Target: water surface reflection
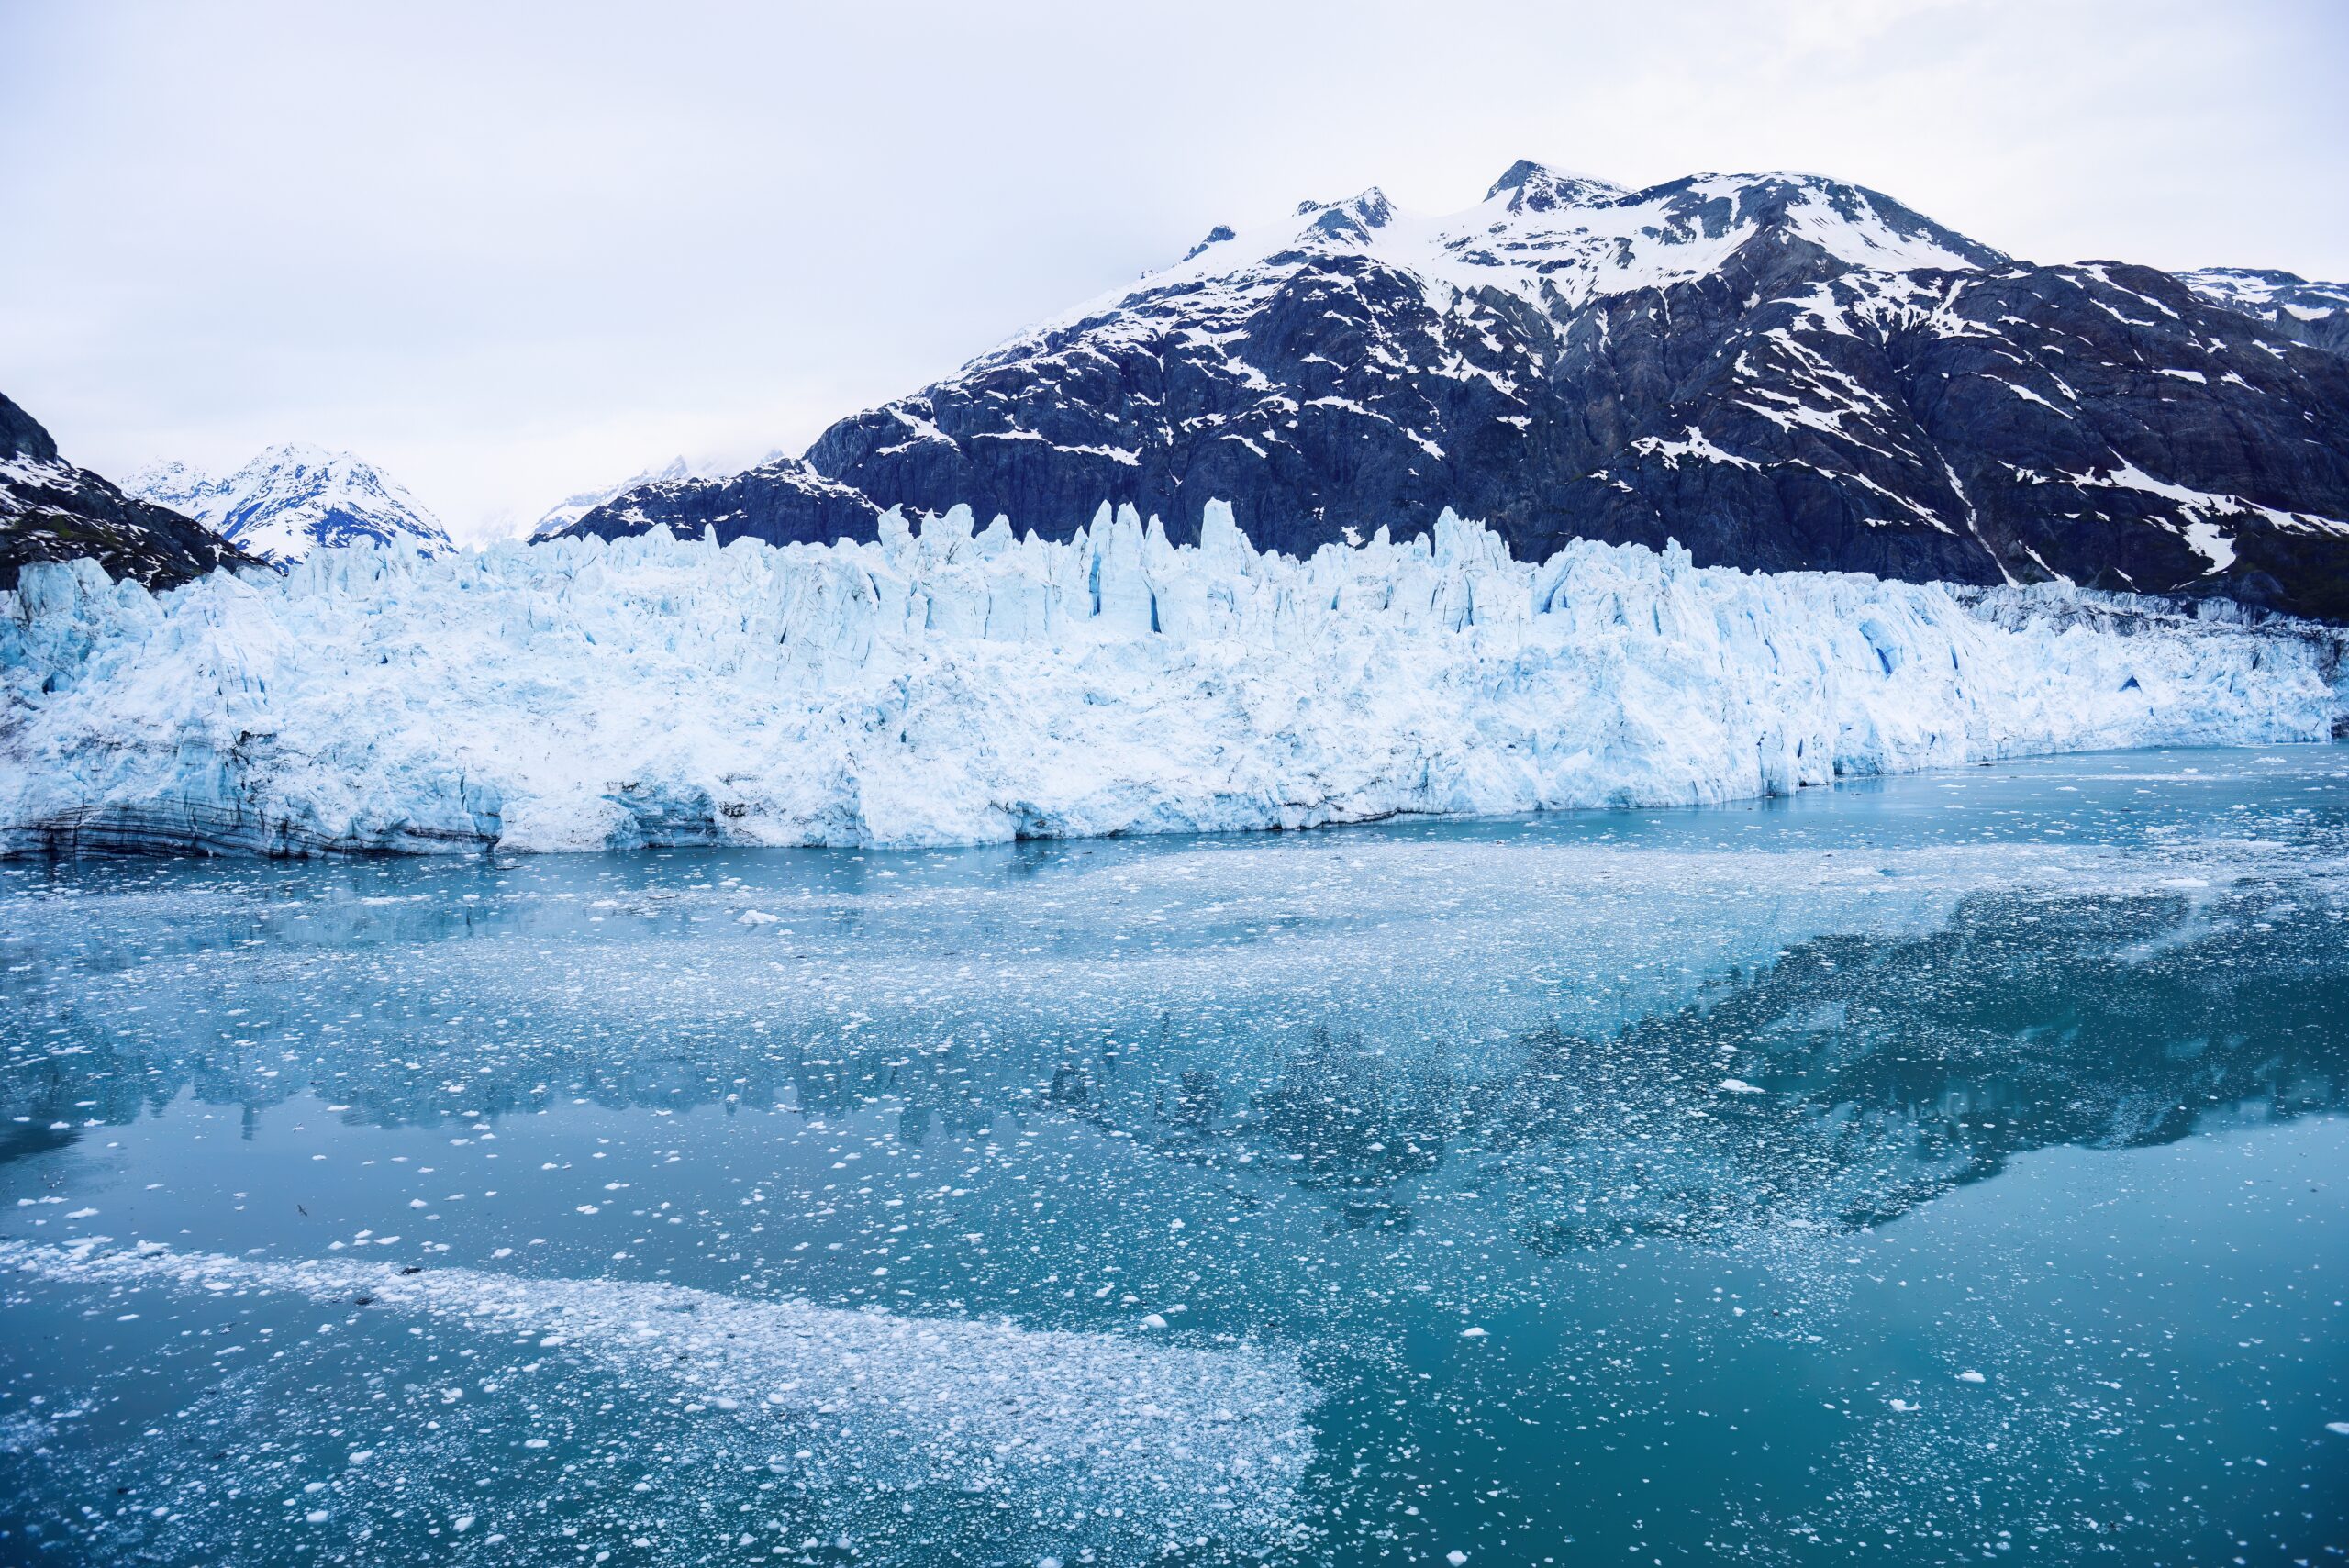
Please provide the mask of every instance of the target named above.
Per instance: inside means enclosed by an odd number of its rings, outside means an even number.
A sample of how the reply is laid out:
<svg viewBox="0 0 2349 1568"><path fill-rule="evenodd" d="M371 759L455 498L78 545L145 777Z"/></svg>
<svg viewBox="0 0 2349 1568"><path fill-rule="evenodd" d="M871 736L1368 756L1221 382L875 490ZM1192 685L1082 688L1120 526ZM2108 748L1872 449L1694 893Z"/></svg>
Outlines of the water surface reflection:
<svg viewBox="0 0 2349 1568"><path fill-rule="evenodd" d="M375 1304L332 1335L224 1372L200 1302L111 1310L132 1294L209 1289L291 1335L309 1309L287 1277L132 1263L106 1277L18 1277L6 1309L41 1357L6 1357L12 1540L97 1556L477 1549L455 1509L501 1520L497 1559L701 1561L685 1518L748 1511L726 1553L890 1561L1259 1556L1348 1562L1467 1551L1540 1560L1578 1546L1698 1558L1878 1552L1921 1562L2021 1549L2092 1551L2123 1515L2178 1543L2337 1541L2343 1520L2321 1410L2349 1395L2334 1311L2304 1286L2349 1261L2338 1195L2280 1173L2338 1146L2349 984L2349 784L2339 749L2081 759L1889 784L1772 807L938 854L686 852L509 862L20 863L0 872L0 1182L16 1242L334 1264L333 1299ZM763 1395L719 1429L669 1362L598 1362L458 1332L497 1313L616 1315L640 1288L639 1315L869 1307L911 1325L1006 1319L1060 1388L1085 1365L1147 1384L1152 1346L1227 1358L1235 1435L1197 1471L1133 1470L1114 1525L1041 1469L974 1507L963 1431L856 1417L787 1447ZM301 1508L227 1495L219 1461L166 1462L144 1423L175 1409L226 1434L245 1419L286 1424L284 1483L362 1430L431 1507L396 1520L351 1491L373 1534L327 1542ZM2075 1280L2115 1260L2182 1279L2212 1237L2268 1262L2187 1304L2115 1284L2090 1315L2163 1308L2155 1320L2091 1331L2015 1250L2083 1248ZM446 1363L513 1362L463 1433L416 1440ZM2079 1358L2121 1338L2164 1343L2169 1381L2124 1409ZM562 1463L626 1468L627 1488L582 1488L510 1436L568 1404ZM355 1284L393 1264L443 1279L460 1308L388 1307L410 1285ZM2259 1386L2255 1415L2205 1407L2197 1376ZM2007 1438L1932 1413L1975 1389ZM2261 1475L2224 1508L2188 1501L2239 1469ZM2162 1218L2116 1240L2095 1228L2150 1203ZM1309 1407L1310 1473L1281 1468ZM559 1371L562 1394L500 1401Z"/></svg>

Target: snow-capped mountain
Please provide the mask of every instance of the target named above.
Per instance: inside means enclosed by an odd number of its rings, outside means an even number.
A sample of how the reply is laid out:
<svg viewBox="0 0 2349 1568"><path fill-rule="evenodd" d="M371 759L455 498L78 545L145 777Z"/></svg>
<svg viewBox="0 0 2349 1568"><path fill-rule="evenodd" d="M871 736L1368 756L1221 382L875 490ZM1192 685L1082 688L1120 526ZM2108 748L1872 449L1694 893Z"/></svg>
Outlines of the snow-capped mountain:
<svg viewBox="0 0 2349 1568"><path fill-rule="evenodd" d="M2283 271L2233 268L2208 268L2178 274L2183 282L2204 297L2274 326L2278 331L2300 342L2338 352L2349 352L2349 286L2334 283L2312 282Z"/></svg>
<svg viewBox="0 0 2349 1568"><path fill-rule="evenodd" d="M301 559L316 547L403 541L428 554L449 552L455 548L437 518L398 483L349 452L331 453L314 446L284 443L270 447L228 477L214 478L185 462L155 463L133 475L128 485L137 495L190 515L240 548L277 563Z"/></svg>
<svg viewBox="0 0 2349 1568"><path fill-rule="evenodd" d="M189 517L127 495L103 477L63 461L50 433L12 400L0 395L0 590L15 586L21 568L34 562L95 557L116 577L134 578L151 588L176 585L220 566L255 565L248 556Z"/></svg>
<svg viewBox="0 0 2349 1568"><path fill-rule="evenodd" d="M1808 174L1698 175L1637 191L1519 162L1468 210L1432 219L1404 213L1375 190L1243 231L1219 227L1178 262L1021 335L924 391L836 423L795 466L635 490L581 517L569 531L621 535L660 525L784 541L829 539L850 512L966 504L1051 538L1068 538L1105 498L1161 515L1173 539L1195 538L1206 502L1229 498L1253 536L1290 553L1385 528L1416 535L1446 506L1489 521L1520 555L1538 558L1571 538L1687 546L1699 562L1766 569L1835 568L1967 584L2067 579L2113 589L2226 595L2307 613L2349 618L2349 361L2161 272L2114 262L2045 267L2017 261L1865 188Z"/></svg>

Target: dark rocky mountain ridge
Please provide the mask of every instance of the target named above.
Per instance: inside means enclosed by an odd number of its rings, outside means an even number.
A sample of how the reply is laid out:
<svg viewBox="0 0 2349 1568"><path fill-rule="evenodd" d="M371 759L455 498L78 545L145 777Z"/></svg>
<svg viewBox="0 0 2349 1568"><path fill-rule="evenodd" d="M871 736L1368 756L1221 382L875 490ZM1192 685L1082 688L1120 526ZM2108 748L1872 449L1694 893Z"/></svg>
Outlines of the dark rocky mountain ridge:
<svg viewBox="0 0 2349 1568"><path fill-rule="evenodd" d="M2332 350L2320 286L2219 271L2188 279L2118 261L2048 267L2016 261L1865 188L1804 174L1698 175L1636 192L1520 161L1468 211L1431 221L1401 212L1375 189L1245 232L1219 226L1182 261L1018 337L930 388L837 422L805 454L723 479L661 483L619 495L565 531L616 536L655 527L784 542L870 536L881 510L941 511L959 502L1053 538L1073 534L1106 499L1161 515L1171 539L1192 539L1208 499L1228 499L1256 542L1295 553L1376 529L1424 532L1443 506L1490 523L1521 557L1576 537L1687 545L1701 564L1834 569L1978 584L2051 578L2144 593L2221 595L2302 614L2349 619L2349 360Z"/></svg>
<svg viewBox="0 0 2349 1568"><path fill-rule="evenodd" d="M113 577L133 577L150 588L172 587L223 565L236 568L257 562L192 517L126 495L108 480L63 461L48 431L15 402L0 395L0 589L14 589L23 565L94 557Z"/></svg>

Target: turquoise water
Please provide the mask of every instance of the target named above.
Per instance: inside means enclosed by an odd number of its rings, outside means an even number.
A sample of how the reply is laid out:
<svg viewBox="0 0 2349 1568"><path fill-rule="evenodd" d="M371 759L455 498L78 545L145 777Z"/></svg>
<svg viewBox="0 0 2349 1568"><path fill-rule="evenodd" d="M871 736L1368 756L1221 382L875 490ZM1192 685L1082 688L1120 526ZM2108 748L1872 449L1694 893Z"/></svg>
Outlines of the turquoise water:
<svg viewBox="0 0 2349 1568"><path fill-rule="evenodd" d="M705 851L484 862L74 862L0 867L0 1561L51 1562L1447 1562L1954 1561L2329 1562L2348 1550L2349 1174L2349 750L2146 752L2003 764L1732 807L943 852Z"/></svg>

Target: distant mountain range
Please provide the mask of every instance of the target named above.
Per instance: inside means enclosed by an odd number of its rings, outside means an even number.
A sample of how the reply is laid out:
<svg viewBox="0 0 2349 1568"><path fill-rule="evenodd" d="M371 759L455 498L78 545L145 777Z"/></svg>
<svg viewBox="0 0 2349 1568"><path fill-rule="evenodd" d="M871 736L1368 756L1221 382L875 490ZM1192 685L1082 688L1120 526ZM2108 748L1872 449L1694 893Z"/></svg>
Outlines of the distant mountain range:
<svg viewBox="0 0 2349 1568"><path fill-rule="evenodd" d="M63 460L49 432L16 403L0 395L0 589L16 587L20 568L33 562L94 558L116 578L134 578L150 587L169 586L223 565L252 564L249 557L209 529L181 514L131 496L104 478Z"/></svg>
<svg viewBox="0 0 2349 1568"><path fill-rule="evenodd" d="M2349 619L2349 365L2340 341L2349 292L2277 273L2219 269L2182 277L2118 261L2046 267L2018 261L1866 188L1806 174L1698 175L1636 191L1520 161L1468 210L1431 220L1400 212L1376 189L1241 232L1219 226L1178 262L1035 328L920 392L839 421L805 453L725 478L660 477L588 510L561 531L618 537L656 527L782 542L870 536L881 511L969 506L1052 539L1069 536L1107 499L1161 515L1174 540L1195 539L1205 503L1228 498L1258 542L1293 553L1376 531L1423 532L1444 505L1493 524L1521 559L1578 537L1689 547L1698 562L1760 569L1825 568L1978 584L2052 578L2149 593L2205 595Z"/></svg>
<svg viewBox="0 0 2349 1568"><path fill-rule="evenodd" d="M137 472L125 484L131 493L194 517L241 550L276 564L299 560L317 546L404 542L429 555L455 548L437 518L401 485L373 465L347 452L329 452L313 446L283 443L270 447L229 475L215 478L184 462L162 462Z"/></svg>

